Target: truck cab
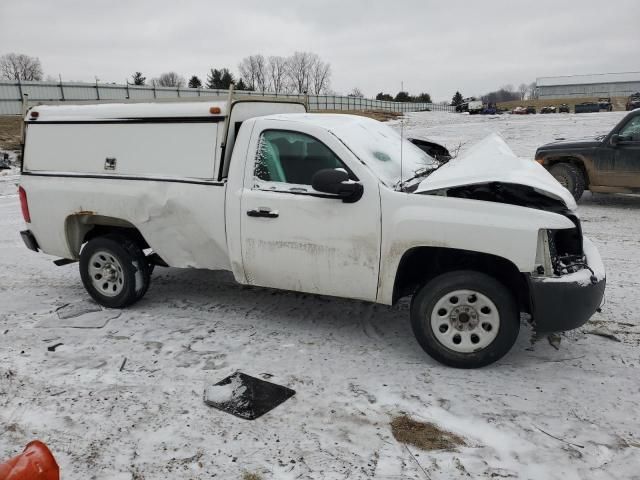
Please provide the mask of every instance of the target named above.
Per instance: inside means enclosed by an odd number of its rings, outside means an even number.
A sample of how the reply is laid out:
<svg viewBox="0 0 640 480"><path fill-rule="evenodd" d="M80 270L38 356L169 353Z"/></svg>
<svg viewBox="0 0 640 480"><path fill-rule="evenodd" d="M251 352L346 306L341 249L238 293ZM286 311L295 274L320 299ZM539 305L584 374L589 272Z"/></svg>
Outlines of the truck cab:
<svg viewBox="0 0 640 480"><path fill-rule="evenodd" d="M28 112L20 197L28 229L21 233L29 248L61 257L60 264L77 261L84 286L96 301L109 308L124 308L141 299L149 287L153 266L230 270L238 283L368 301L388 305L411 296L411 322L419 343L434 359L453 367L472 368L489 364L504 356L515 342L523 313L539 332L573 329L587 321L600 304L605 288L605 271L596 248L582 234L573 198L538 163L518 159L498 135L490 136L461 157L440 163L385 124L360 116L306 113L303 105L293 103L201 102L191 104L145 105L38 106Z"/></svg>

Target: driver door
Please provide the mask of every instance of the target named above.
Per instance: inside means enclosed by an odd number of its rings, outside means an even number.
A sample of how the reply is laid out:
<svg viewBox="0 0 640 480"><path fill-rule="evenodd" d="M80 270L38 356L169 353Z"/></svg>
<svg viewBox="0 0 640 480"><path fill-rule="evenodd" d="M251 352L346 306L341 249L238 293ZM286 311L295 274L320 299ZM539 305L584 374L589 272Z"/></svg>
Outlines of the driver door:
<svg viewBox="0 0 640 480"><path fill-rule="evenodd" d="M640 115L635 115L618 131L618 141L614 148L614 166L612 175L615 182L611 184L616 186L634 188L640 188Z"/></svg>
<svg viewBox="0 0 640 480"><path fill-rule="evenodd" d="M295 124L295 130L286 130L287 121L262 120L257 122L250 142L241 201L241 249L244 272L247 283L260 286L372 301L376 299L379 266L381 226L379 184L370 178L358 178L347 163L353 156L334 136L322 129L309 125ZM311 179L317 171L326 168L341 168L349 172L351 179L363 183L364 195L354 203L345 203L335 196L315 191L311 185Z"/></svg>

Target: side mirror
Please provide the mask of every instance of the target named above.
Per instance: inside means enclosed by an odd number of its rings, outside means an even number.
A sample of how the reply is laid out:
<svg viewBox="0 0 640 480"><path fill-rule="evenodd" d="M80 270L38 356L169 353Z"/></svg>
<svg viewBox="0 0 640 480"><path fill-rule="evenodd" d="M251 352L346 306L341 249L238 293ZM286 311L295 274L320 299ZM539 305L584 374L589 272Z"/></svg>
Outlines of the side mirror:
<svg viewBox="0 0 640 480"><path fill-rule="evenodd" d="M619 142L620 140L620 136L617 134L613 134L610 138L610 143L612 146L616 146Z"/></svg>
<svg viewBox="0 0 640 480"><path fill-rule="evenodd" d="M360 183L350 180L348 173L341 169L323 169L316 172L312 178L312 187L317 191L336 195L337 197L342 199L346 203L353 203L357 201L362 197L363 191L363 187Z"/></svg>

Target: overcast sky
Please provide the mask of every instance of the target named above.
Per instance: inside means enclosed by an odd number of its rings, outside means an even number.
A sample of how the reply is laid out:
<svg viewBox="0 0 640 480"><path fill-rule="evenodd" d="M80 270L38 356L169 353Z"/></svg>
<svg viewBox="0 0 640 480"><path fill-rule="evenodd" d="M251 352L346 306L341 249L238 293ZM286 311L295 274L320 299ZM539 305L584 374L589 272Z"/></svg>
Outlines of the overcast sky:
<svg viewBox="0 0 640 480"><path fill-rule="evenodd" d="M235 74L241 58L250 54L289 55L297 50L315 52L332 65L332 90L346 93L357 86L369 97L380 91L396 94L402 82L410 93L429 92L435 100L449 100L457 89L466 96L482 94L506 84L529 83L542 76L613 72L640 71L640 0L597 1L593 0L517 1L396 0L392 1L338 0L302 0L182 1L0 0L0 53L17 52L39 57L46 75L62 75L63 79L93 81L96 75L101 81L122 83L135 71L142 71L149 79L172 69L187 78L194 74L204 79L209 68L229 67Z"/></svg>

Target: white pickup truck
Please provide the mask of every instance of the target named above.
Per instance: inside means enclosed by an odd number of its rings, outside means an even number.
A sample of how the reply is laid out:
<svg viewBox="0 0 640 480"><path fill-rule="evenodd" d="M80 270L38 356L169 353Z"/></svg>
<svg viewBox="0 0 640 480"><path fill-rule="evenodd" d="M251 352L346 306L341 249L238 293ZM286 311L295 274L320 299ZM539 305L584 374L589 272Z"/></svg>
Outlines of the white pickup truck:
<svg viewBox="0 0 640 480"><path fill-rule="evenodd" d="M426 153L429 144L417 140L411 144L386 124L353 115L307 114L303 104L271 101L214 101L185 103L36 106L27 111L23 167L19 193L27 229L21 233L28 248L60 257L59 264L79 260L80 274L88 293L104 307L121 308L133 304L146 293L154 265L230 270L239 283L390 304L412 295L411 320L417 339L426 352L446 365L468 368L488 365L506 354L517 339L522 315L540 332L573 329L587 321L599 306L605 289L605 272L597 249L582 234L573 197L539 164L517 158L498 135L490 136L465 155L442 165Z"/></svg>

